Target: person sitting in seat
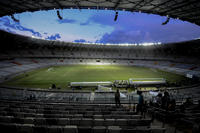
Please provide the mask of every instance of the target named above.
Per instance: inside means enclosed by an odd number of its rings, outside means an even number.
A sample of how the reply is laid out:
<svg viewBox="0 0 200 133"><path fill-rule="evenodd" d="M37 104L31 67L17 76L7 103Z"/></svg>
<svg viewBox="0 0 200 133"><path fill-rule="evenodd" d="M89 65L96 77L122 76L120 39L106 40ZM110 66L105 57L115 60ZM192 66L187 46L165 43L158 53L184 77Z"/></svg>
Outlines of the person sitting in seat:
<svg viewBox="0 0 200 133"><path fill-rule="evenodd" d="M119 89L117 89L115 93L115 103L117 107L120 106L120 96Z"/></svg>

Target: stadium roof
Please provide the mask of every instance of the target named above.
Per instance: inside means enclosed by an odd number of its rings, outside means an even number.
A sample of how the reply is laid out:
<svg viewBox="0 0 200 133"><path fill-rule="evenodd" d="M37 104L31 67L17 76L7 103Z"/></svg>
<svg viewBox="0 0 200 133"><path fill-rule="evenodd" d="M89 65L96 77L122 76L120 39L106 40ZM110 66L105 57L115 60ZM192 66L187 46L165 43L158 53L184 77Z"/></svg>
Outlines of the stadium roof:
<svg viewBox="0 0 200 133"><path fill-rule="evenodd" d="M61 9L65 9L69 8L78 9L91 9L112 10L124 10L134 12L140 12L156 14L186 21L200 25L200 1L198 0L0 0L0 16L11 15L17 13L25 12L27 11L31 11L31 12L40 10Z"/></svg>

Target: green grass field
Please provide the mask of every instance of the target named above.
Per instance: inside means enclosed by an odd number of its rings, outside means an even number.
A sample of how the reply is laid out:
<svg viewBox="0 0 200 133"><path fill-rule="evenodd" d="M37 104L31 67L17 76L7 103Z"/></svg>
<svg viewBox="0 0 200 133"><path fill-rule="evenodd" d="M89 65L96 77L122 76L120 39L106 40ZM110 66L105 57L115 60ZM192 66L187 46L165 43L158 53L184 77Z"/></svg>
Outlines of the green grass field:
<svg viewBox="0 0 200 133"><path fill-rule="evenodd" d="M155 69L142 67L121 66L117 66L111 65L113 66L103 65L68 65L66 66L57 66L39 69L19 75L9 81L3 83L3 85L19 87L41 88L48 88L54 83L57 87L61 87L63 89L67 89L67 86L69 82L74 82L95 81L106 81L123 80L127 80L130 78L165 78L167 81L172 82L178 82L186 79L185 78L185 77L171 73L166 72Z"/></svg>

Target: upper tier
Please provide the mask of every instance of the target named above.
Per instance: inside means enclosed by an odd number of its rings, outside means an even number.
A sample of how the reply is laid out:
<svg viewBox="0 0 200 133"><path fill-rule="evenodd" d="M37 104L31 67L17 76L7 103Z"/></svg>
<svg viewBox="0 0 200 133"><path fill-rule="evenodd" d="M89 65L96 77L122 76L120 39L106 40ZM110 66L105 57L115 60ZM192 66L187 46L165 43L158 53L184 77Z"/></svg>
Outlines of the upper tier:
<svg viewBox="0 0 200 133"><path fill-rule="evenodd" d="M0 30L0 37L1 35L0 41L2 42L0 46L0 59L20 57L50 57L73 58L92 59L90 58L97 59L130 59L164 60L169 60L178 62L191 63L195 63L195 64L199 63L200 55L200 40L195 40L186 42L166 44L147 46L137 46L133 45L129 46L111 45L84 44L73 43L69 43L57 41L50 41L21 36L12 34Z"/></svg>

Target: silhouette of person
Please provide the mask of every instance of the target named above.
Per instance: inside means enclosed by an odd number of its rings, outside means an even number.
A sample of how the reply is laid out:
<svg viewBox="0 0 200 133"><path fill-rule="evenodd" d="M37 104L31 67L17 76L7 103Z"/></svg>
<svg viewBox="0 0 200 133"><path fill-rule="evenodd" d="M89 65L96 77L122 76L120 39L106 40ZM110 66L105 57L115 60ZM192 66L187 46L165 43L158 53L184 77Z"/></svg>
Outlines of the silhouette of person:
<svg viewBox="0 0 200 133"><path fill-rule="evenodd" d="M53 89L56 89L56 85L54 84L53 83L51 88Z"/></svg>
<svg viewBox="0 0 200 133"><path fill-rule="evenodd" d="M144 104L144 99L142 93L142 91L138 91L138 95L139 95L137 109L137 113L141 112L141 115L143 115L143 110L144 106L143 108Z"/></svg>
<svg viewBox="0 0 200 133"><path fill-rule="evenodd" d="M116 106L120 106L120 96L119 89L117 89L117 91L115 93L115 102Z"/></svg>
<svg viewBox="0 0 200 133"><path fill-rule="evenodd" d="M169 93L165 91L164 94L164 95L161 100L162 100L161 108L162 107L164 109L168 110L170 99Z"/></svg>

